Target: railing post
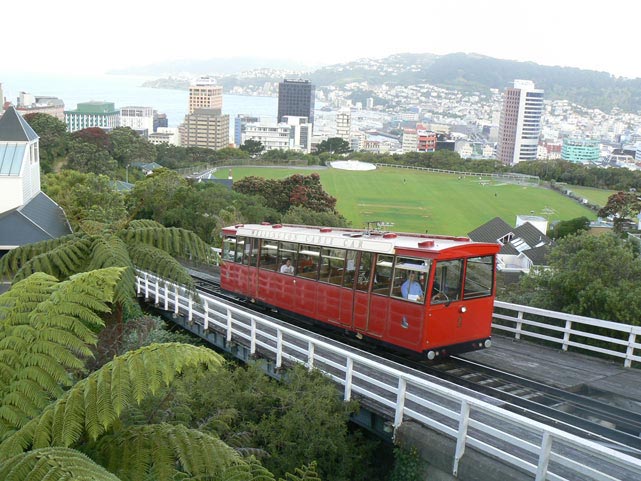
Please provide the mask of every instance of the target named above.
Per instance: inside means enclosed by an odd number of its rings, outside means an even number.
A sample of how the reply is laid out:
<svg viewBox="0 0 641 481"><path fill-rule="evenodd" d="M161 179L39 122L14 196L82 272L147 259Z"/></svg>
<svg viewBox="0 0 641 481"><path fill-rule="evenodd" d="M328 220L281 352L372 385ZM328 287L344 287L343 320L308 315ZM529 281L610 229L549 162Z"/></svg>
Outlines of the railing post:
<svg viewBox="0 0 641 481"><path fill-rule="evenodd" d="M227 309L227 323L226 342L229 342L228 343L232 341L232 313L230 309Z"/></svg>
<svg viewBox="0 0 641 481"><path fill-rule="evenodd" d="M168 311L169 292L167 282L165 282L164 285L163 289L164 303L164 310L167 311Z"/></svg>
<svg viewBox="0 0 641 481"><path fill-rule="evenodd" d="M188 320L189 322L193 322L193 301L191 297L189 297L188 308Z"/></svg>
<svg viewBox="0 0 641 481"><path fill-rule="evenodd" d="M353 372L353 360L351 357L347 357L346 371L345 376L344 399L344 401L350 401L351 399L352 376Z"/></svg>
<svg viewBox="0 0 641 481"><path fill-rule="evenodd" d="M174 293L175 295L175 299L174 314L177 316L179 313L179 298L178 287L179 286L175 285Z"/></svg>
<svg viewBox="0 0 641 481"><path fill-rule="evenodd" d="M469 418L470 407L468 401L463 399L461 406L458 431L457 440L453 470L453 476L457 477L458 473L459 463L465 451Z"/></svg>
<svg viewBox="0 0 641 481"><path fill-rule="evenodd" d="M145 275L145 300L148 300L149 298L149 277L146 273Z"/></svg>
<svg viewBox="0 0 641 481"><path fill-rule="evenodd" d="M565 330L563 340L562 348L563 352L568 350L568 345L570 338L570 332L572 328L572 321L568 319L567 318L565 325Z"/></svg>
<svg viewBox="0 0 641 481"><path fill-rule="evenodd" d="M280 368L282 364L282 333L281 329L277 329L277 343L276 364L276 369Z"/></svg>
<svg viewBox="0 0 641 481"><path fill-rule="evenodd" d="M517 322L516 326L515 339L520 341L522 329L523 311L519 311L517 315Z"/></svg>
<svg viewBox="0 0 641 481"><path fill-rule="evenodd" d="M535 481L545 481L547 474L550 455L552 442L552 437L548 431L544 431L541 446L541 451L539 457L536 476Z"/></svg>
<svg viewBox="0 0 641 481"><path fill-rule="evenodd" d="M314 365L315 345L311 340L308 343L308 368L310 371L313 370Z"/></svg>
<svg viewBox="0 0 641 481"><path fill-rule="evenodd" d="M158 305L159 303L160 298L159 295L159 280L160 279L156 278L155 283L155 304Z"/></svg>
<svg viewBox="0 0 641 481"><path fill-rule="evenodd" d="M406 386L407 382L405 378L399 376L399 381L397 391L396 411L395 413L394 428L399 427L403 420L405 397L406 391Z"/></svg>
<svg viewBox="0 0 641 481"><path fill-rule="evenodd" d="M253 317L251 317L251 332L250 351L250 355L254 355L256 351L256 319Z"/></svg>
<svg viewBox="0 0 641 481"><path fill-rule="evenodd" d="M636 342L636 335L634 332L630 332L629 338L628 341L628 346L626 352L626 357L624 363L624 367L628 368L631 367L632 363L632 357L634 354L634 345Z"/></svg>

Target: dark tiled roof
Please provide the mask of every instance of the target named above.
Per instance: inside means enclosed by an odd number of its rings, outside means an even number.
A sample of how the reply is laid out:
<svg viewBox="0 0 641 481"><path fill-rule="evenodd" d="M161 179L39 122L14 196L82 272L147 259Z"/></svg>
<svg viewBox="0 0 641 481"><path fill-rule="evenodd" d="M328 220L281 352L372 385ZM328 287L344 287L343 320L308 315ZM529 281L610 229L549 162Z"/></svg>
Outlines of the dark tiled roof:
<svg viewBox="0 0 641 481"><path fill-rule="evenodd" d="M45 194L41 192L24 206L6 212L0 216L0 246L18 246L49 239L61 237L72 233L62 209Z"/></svg>
<svg viewBox="0 0 641 481"><path fill-rule="evenodd" d="M495 217L495 218L480 226L468 234L468 237L477 242L496 242L505 235L513 231L513 228L499 217Z"/></svg>
<svg viewBox="0 0 641 481"><path fill-rule="evenodd" d="M18 113L14 107L10 107L0 118L0 141L9 142L26 142L35 140L39 138L35 132L23 117Z"/></svg>
<svg viewBox="0 0 641 481"><path fill-rule="evenodd" d="M533 248L542 243L545 244L551 244L552 240L540 231L534 226L531 223L527 222L514 229L515 237L519 237L523 239L531 248Z"/></svg>
<svg viewBox="0 0 641 481"><path fill-rule="evenodd" d="M515 247L508 243L502 246L501 247L499 254L504 255L517 255L520 253L519 252Z"/></svg>
<svg viewBox="0 0 641 481"><path fill-rule="evenodd" d="M533 263L535 265L543 266L547 265L547 257L551 249L550 245L545 245L538 247L534 248L524 251L523 254L529 258Z"/></svg>

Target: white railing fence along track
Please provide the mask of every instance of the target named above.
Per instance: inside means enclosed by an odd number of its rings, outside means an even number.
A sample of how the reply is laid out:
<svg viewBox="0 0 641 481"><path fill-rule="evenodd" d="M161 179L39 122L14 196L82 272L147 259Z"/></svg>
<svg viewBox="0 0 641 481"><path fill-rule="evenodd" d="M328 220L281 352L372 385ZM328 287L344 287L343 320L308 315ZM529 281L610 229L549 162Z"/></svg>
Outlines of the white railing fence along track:
<svg viewBox="0 0 641 481"><path fill-rule="evenodd" d="M276 369L288 363L300 363L323 372L341 386L345 400L355 399L393 420L396 428L404 421L412 420L441 434L457 440L452 469L455 475L467 448L472 448L532 475L534 480L641 480L641 461L597 443L583 439L441 386L423 378L380 364L351 350L328 343L253 312L248 312L201 293L197 303L184 289L148 273L138 271L137 292L164 309L184 317L186 321L200 325L205 332L214 330L224 335L228 342L245 345L252 353L274 360Z"/></svg>

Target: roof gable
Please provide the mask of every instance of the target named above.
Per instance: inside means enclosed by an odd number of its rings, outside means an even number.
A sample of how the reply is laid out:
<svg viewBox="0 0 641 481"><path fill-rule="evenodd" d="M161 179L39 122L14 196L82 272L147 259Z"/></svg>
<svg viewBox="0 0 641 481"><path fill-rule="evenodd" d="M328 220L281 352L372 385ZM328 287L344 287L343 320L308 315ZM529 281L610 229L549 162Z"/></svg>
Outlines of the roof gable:
<svg viewBox="0 0 641 481"><path fill-rule="evenodd" d="M540 245L548 245L552 243L552 240L529 222L526 222L513 230L516 237L520 237L528 244L531 249Z"/></svg>
<svg viewBox="0 0 641 481"><path fill-rule="evenodd" d="M39 139L39 137L24 118L18 113L14 107L9 107L0 118L0 141L11 142L28 142Z"/></svg>
<svg viewBox="0 0 641 481"><path fill-rule="evenodd" d="M495 218L480 226L467 235L475 242L490 242L495 243L509 233L513 232L513 228L499 217L495 217Z"/></svg>

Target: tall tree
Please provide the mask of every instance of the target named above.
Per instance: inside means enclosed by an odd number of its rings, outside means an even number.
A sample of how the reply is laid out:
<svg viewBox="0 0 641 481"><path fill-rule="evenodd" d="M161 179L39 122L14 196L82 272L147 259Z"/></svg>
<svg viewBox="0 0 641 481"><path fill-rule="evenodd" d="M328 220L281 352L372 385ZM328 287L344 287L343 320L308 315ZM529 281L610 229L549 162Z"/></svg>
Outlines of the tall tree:
<svg viewBox="0 0 641 481"><path fill-rule="evenodd" d="M321 141L317 147L316 153L345 154L350 152L350 143L339 137L332 137L325 140Z"/></svg>
<svg viewBox="0 0 641 481"><path fill-rule="evenodd" d="M637 215L641 214L641 194L634 192L620 192L610 195L605 206L599 211L598 215L602 217L612 217L614 222L614 229L620 232L623 226L626 222L635 221Z"/></svg>
<svg viewBox="0 0 641 481"><path fill-rule="evenodd" d="M119 165L124 167L133 162L141 162L145 163L152 162L156 159L156 155L155 146L142 137L136 132L128 127L121 127L111 130L108 135L110 142L109 152Z"/></svg>
<svg viewBox="0 0 641 481"><path fill-rule="evenodd" d="M248 153L252 156L256 156L261 154L264 150L264 146L261 142L252 139L248 139L240 146L240 150L244 151Z"/></svg>
<svg viewBox="0 0 641 481"><path fill-rule="evenodd" d="M41 113L32 113L24 115L24 118L39 136L40 159L50 166L55 160L65 155L67 138L66 124L57 118L47 114Z"/></svg>

